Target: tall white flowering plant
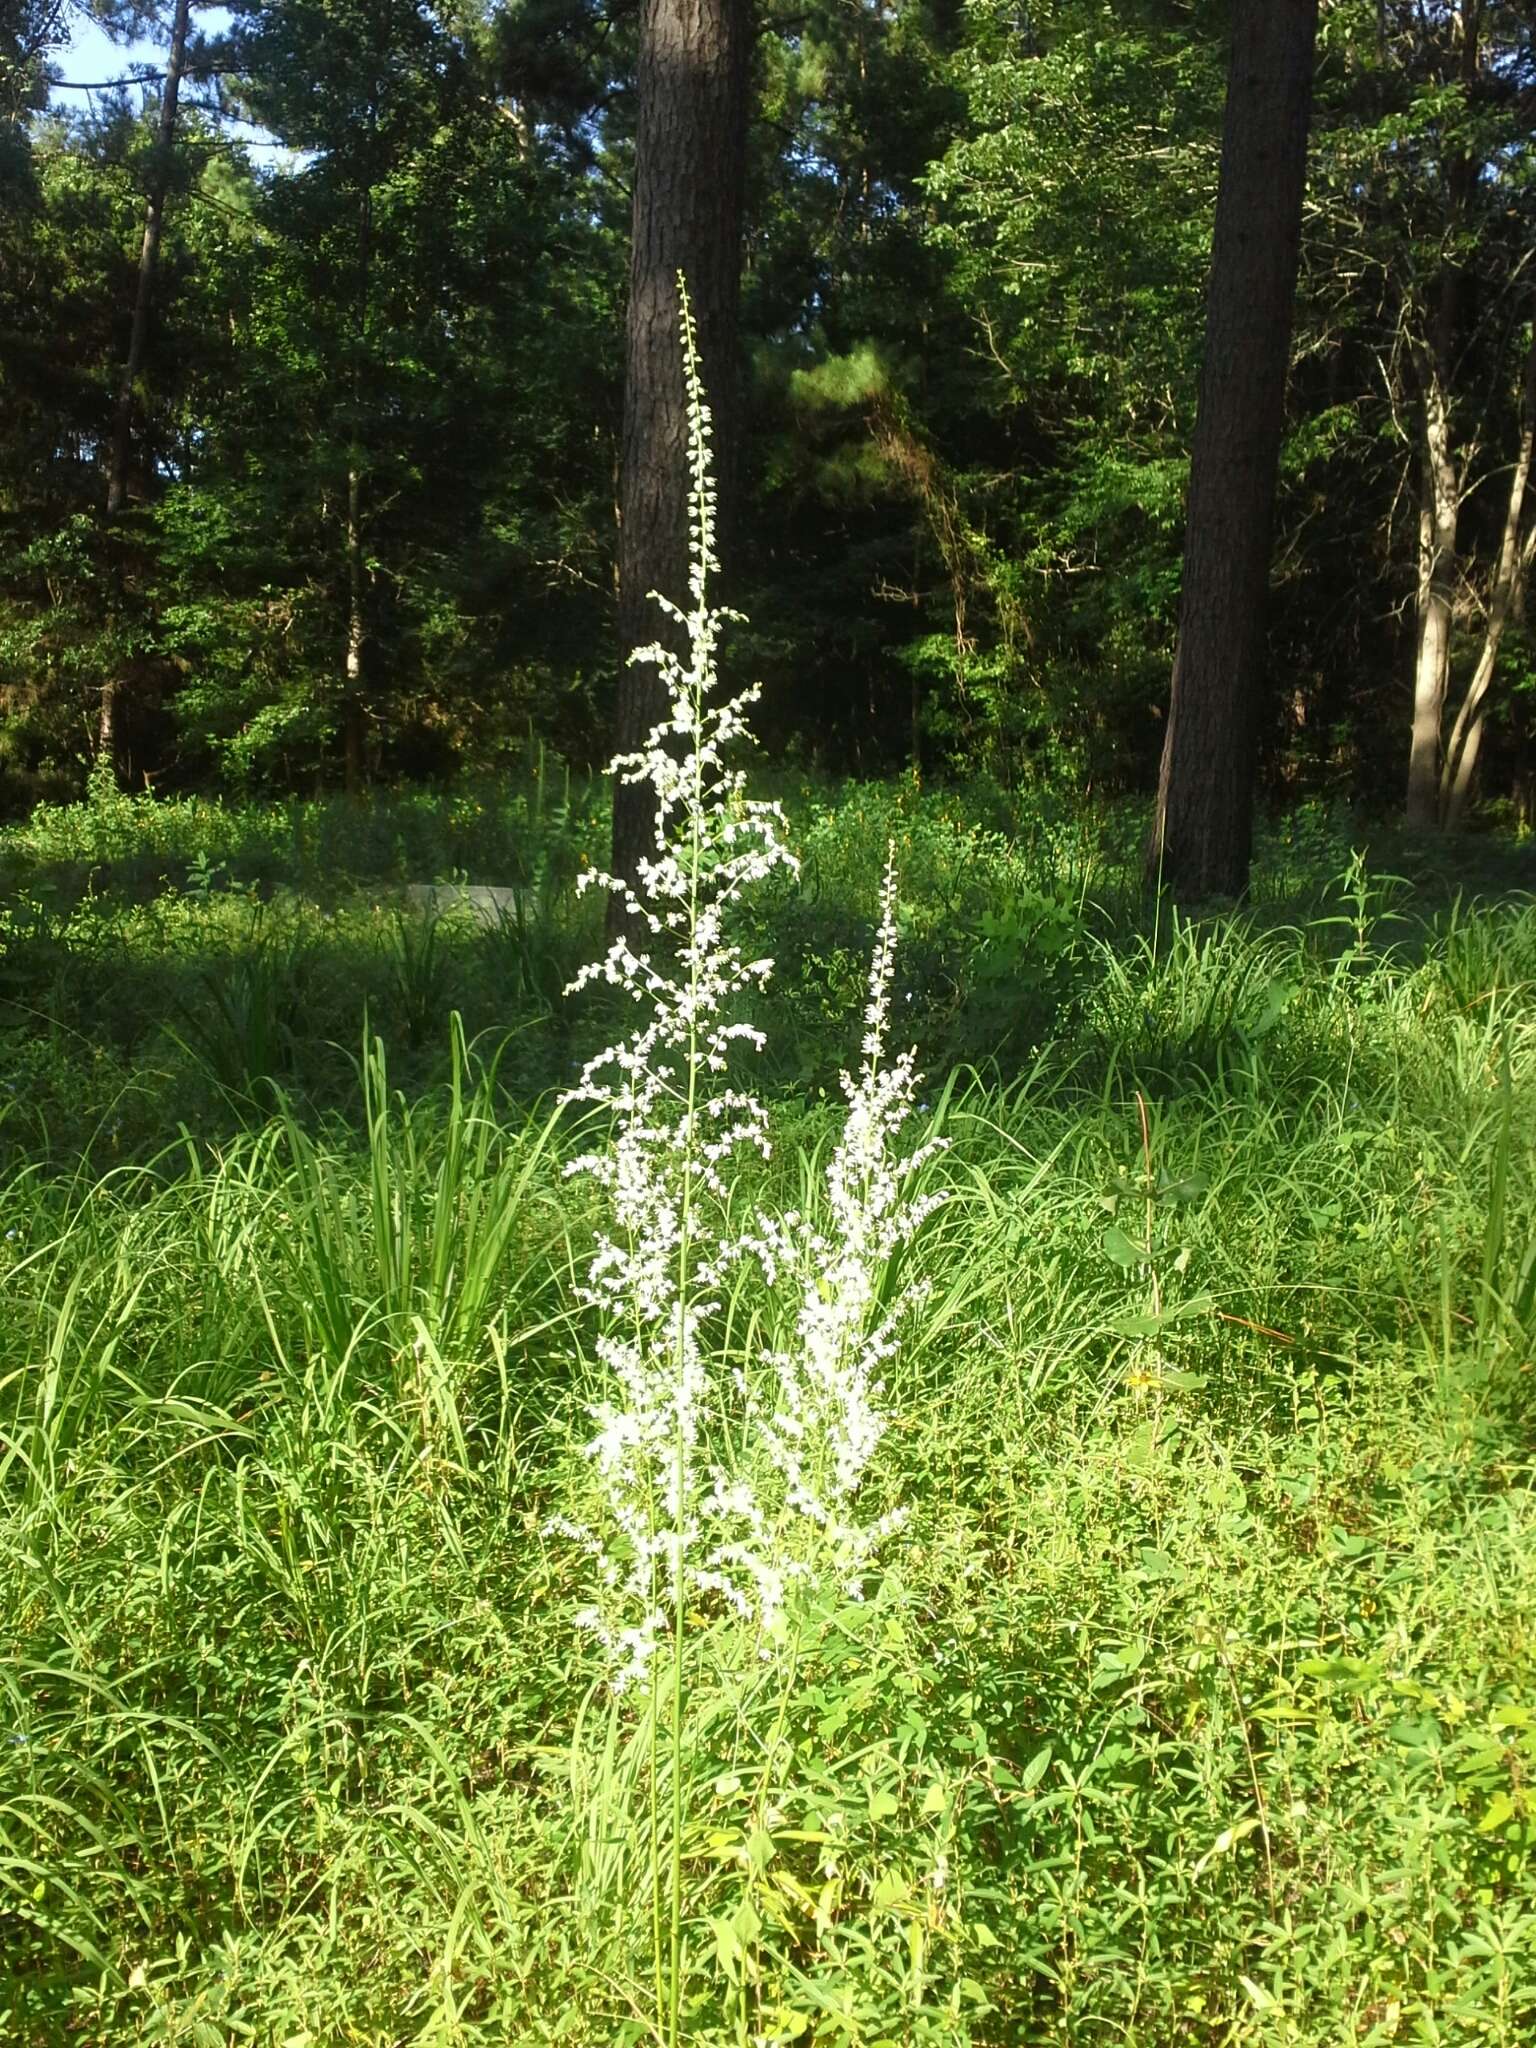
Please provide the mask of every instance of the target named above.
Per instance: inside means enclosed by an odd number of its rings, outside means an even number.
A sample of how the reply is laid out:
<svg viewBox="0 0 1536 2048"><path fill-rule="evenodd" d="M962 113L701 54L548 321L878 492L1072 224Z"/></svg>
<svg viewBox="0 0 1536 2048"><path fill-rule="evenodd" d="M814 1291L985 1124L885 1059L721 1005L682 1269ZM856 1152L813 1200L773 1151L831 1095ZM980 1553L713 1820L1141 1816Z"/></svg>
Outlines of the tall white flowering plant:
<svg viewBox="0 0 1536 2048"><path fill-rule="evenodd" d="M683 629L687 657L656 643L630 657L658 669L667 708L640 751L617 758L609 772L654 792L654 847L632 884L598 871L582 878L621 897L626 915L606 955L580 970L572 989L607 981L644 1007L637 1031L589 1060L567 1097L611 1112L609 1144L572 1161L566 1171L595 1178L610 1198L582 1292L602 1321L596 1349L610 1381L588 1449L598 1475L605 1526L575 1531L599 1564L597 1597L581 1618L604 1642L618 1688L643 1680L694 1595L714 1595L745 1618L773 1627L792 1583L833 1569L854 1589L882 1528L857 1526L853 1500L883 1433L881 1370L896 1348L898 1322L918 1290L881 1304L884 1270L939 1197L912 1195L911 1180L938 1144L897 1151L917 1091L912 1052L887 1060L896 939L894 861L885 868L858 1075L843 1074L846 1122L824 1174L824 1218L759 1213L740 1233L729 1222L730 1174L740 1154L771 1154L763 1103L731 1078L732 1054L762 1048L764 1035L738 1015L744 995L767 984L773 961L747 957L729 934L730 912L776 871L796 872L779 805L751 798L727 751L745 738L756 686L717 702L717 647L731 612L710 603L709 578L717 569L710 424L687 289L682 290L682 334L690 418L690 571L687 609L654 592L654 602ZM746 1256L796 1299L790 1342L722 1382L708 1358L707 1331L725 1272ZM734 1405L734 1453L728 1478L704 1424ZM798 1521L822 1539L808 1546Z"/></svg>
<svg viewBox="0 0 1536 2048"><path fill-rule="evenodd" d="M897 1145L917 1093L911 1053L886 1058L896 937L894 864L885 871L859 1071L844 1077L847 1114L813 1215L757 1213L742 1229L732 1225L732 1179L742 1158L771 1153L766 1109L731 1069L764 1042L742 1011L772 973L772 960L749 957L730 935L732 914L754 887L796 867L778 805L750 798L729 751L745 738L755 688L721 699L715 657L730 612L710 603L709 578L717 569L710 433L692 314L683 288L682 336L690 416L690 564L687 608L653 592L661 611L679 626L686 655L657 643L630 657L657 668L667 707L641 750L614 761L610 772L653 791L655 841L633 884L601 872L583 878L620 896L625 914L609 951L579 973L573 989L604 981L635 1000L641 1020L632 1034L589 1060L567 1098L610 1112L608 1144L571 1162L568 1172L593 1177L608 1199L581 1293L600 1323L596 1349L607 1383L588 1448L599 1496L590 1526L560 1525L597 1563L595 1596L581 1618L605 1646L612 1689L653 1688L650 1730L670 1706L673 1803L670 1968L657 1919L657 1999L667 1998L675 2038L680 1984L681 1746L684 1626L701 1612L731 1611L762 1632L767 1654L793 1596L834 1574L854 1593L892 1516L860 1524L854 1499L882 1436L881 1377L915 1289L882 1301L886 1265L934 1204L910 1185L934 1145L901 1154ZM746 1260L783 1296L784 1343L730 1369L710 1348L725 1279Z"/></svg>

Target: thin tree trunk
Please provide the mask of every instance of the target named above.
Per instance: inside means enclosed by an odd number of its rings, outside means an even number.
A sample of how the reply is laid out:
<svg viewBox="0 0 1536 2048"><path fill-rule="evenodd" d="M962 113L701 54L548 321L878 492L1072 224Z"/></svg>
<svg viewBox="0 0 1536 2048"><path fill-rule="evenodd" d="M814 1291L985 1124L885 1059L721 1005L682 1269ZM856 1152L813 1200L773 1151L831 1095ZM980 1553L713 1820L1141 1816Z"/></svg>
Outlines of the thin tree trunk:
<svg viewBox="0 0 1536 2048"><path fill-rule="evenodd" d="M180 85L184 69L191 0L176 0L171 41L164 81L155 154L152 161L128 350L119 381L109 459L106 505L107 517L115 517L126 503L134 392L142 367L172 164Z"/></svg>
<svg viewBox="0 0 1536 2048"><path fill-rule="evenodd" d="M1536 523L1521 542L1520 532L1536 444L1536 330L1527 359L1522 396L1521 438L1511 479L1504 523L1479 658L1447 743L1440 787L1441 821L1448 830L1460 825L1473 784L1485 723L1486 707L1505 630L1536 556Z"/></svg>
<svg viewBox="0 0 1536 2048"><path fill-rule="evenodd" d="M359 794L364 771L365 637L365 569L361 515L361 473L355 465L348 470L345 545L347 584L347 626L344 667L345 681L342 711L345 791L349 795Z"/></svg>
<svg viewBox="0 0 1536 2048"><path fill-rule="evenodd" d="M1318 0L1236 0L1200 390L1192 454L1178 644L1147 871L1186 901L1243 894L1248 881L1274 495L1282 435L1306 168Z"/></svg>
<svg viewBox="0 0 1536 2048"><path fill-rule="evenodd" d="M1413 709L1405 820L1411 830L1432 831L1439 823L1440 737L1449 676L1455 590L1460 485L1450 441L1449 408L1438 362L1426 365L1421 416L1421 485L1418 602Z"/></svg>
<svg viewBox="0 0 1536 2048"><path fill-rule="evenodd" d="M166 201L172 169L180 86L185 66L191 0L176 0L162 96L156 146L151 165L128 348L119 380L109 449L105 512L108 522L118 517L127 501L134 399L144 360ZM123 679L114 673L102 686L98 730L98 757L118 766L123 740L122 717Z"/></svg>
<svg viewBox="0 0 1536 2048"><path fill-rule="evenodd" d="M620 502L618 623L621 658L668 633L668 624L649 599L653 590L680 601L687 591L687 409L682 367L677 276L684 273L697 322L703 371L713 411L721 557L731 562L738 466L737 329L750 44L750 0L643 0L638 71L639 100L628 308ZM612 872L630 881L653 843L654 817L646 788L617 783L614 791ZM616 708L616 752L641 747L660 714L659 683L650 667L622 668Z"/></svg>
<svg viewBox="0 0 1536 2048"><path fill-rule="evenodd" d="M355 352L351 386L351 450L347 475L344 545L347 601L343 699L341 709L344 787L349 796L359 795L365 775L365 744L369 678L367 672L367 570L364 541L363 494L365 454L361 435L362 375L361 358L367 335L371 262L371 186L362 192L359 210L359 280L355 322Z"/></svg>
<svg viewBox="0 0 1536 2048"><path fill-rule="evenodd" d="M1442 726L1449 687L1456 598L1460 503L1470 457L1455 448L1452 406L1458 338L1463 322L1468 280L1455 255L1455 231L1465 222L1478 173L1472 156L1452 150L1443 164L1446 205L1446 255L1441 266L1435 303L1417 354L1420 386L1420 542L1413 698L1404 823L1415 832L1432 832L1441 822ZM1448 18L1461 84L1470 94L1476 88L1480 56L1481 9L1476 0L1462 0L1449 8Z"/></svg>

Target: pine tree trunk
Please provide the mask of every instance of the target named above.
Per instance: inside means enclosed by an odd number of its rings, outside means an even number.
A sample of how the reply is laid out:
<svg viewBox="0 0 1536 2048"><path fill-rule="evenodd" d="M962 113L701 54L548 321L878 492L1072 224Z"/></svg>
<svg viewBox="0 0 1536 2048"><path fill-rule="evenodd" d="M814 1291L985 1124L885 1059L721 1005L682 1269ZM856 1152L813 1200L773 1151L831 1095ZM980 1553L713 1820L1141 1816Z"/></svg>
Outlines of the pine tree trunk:
<svg viewBox="0 0 1536 2048"><path fill-rule="evenodd" d="M737 317L751 24L749 0L643 0L638 75L639 104L628 311L620 502L618 619L621 657L666 635L667 623L648 595L656 590L680 602L687 593L687 410L682 366L677 275L684 273L698 326L703 372L713 413L721 559L731 562L738 461ZM612 872L629 881L653 843L654 818L647 789L619 784L614 791ZM659 684L651 668L627 666L621 671L616 710L616 752L639 748L660 714Z"/></svg>
<svg viewBox="0 0 1536 2048"><path fill-rule="evenodd" d="M1274 493L1282 434L1306 166L1318 0L1236 0L1203 358L1191 470L1177 654L1147 869L1185 901L1243 894L1249 871Z"/></svg>
<svg viewBox="0 0 1536 2048"><path fill-rule="evenodd" d="M155 153L152 159L128 348L119 381L109 448L105 511L108 522L118 517L127 503L134 398L144 359L167 196L171 177L180 85L184 73L191 0L176 0L163 89ZM122 677L113 675L102 686L97 738L98 757L112 762L120 777L124 739L122 711L126 687Z"/></svg>

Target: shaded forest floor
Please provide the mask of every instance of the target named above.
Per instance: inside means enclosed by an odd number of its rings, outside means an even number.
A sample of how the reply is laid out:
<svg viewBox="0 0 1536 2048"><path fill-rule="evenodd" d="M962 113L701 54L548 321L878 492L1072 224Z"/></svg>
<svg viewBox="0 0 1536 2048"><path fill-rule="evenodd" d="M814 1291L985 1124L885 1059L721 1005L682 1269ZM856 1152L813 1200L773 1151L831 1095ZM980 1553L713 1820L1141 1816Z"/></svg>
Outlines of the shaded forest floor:
<svg viewBox="0 0 1536 2048"><path fill-rule="evenodd" d="M605 790L538 764L519 784L495 790L242 806L125 798L39 810L27 824L0 829L0 1159L103 1166L151 1156L185 1124L202 1139L243 1127L280 1090L303 1116L357 1118L357 1065L366 1034L385 1042L397 1084L417 1092L446 1078L450 1013L497 1063L501 1087L524 1106L563 1084L581 1055L604 1041L611 1014L563 996L575 968L601 947L602 904L578 880L608 852ZM932 1073L972 1064L1006 1082L1042 1059L1054 1080L1133 1073L1160 1093L1222 1068L1275 1030L1315 961L1390 957L1399 967L1438 947L1476 993L1489 906L1519 906L1536 891L1536 845L1487 835L1427 846L1355 827L1347 813L1308 806L1261 829L1251 905L1242 920L1185 924L1145 902L1138 881L1145 816L1136 805L1089 812L987 786L919 793L908 785L780 780L802 878L759 907L754 938L777 961L769 1018L768 1085L811 1096L835 1084L860 1007L880 870L891 842L900 866L906 1028ZM460 885L496 892L493 904L460 895Z"/></svg>
<svg viewBox="0 0 1536 2048"><path fill-rule="evenodd" d="M907 1510L867 1600L819 1607L802 1628L790 1684L719 1619L700 1628L686 1748L687 2037L705 2043L1510 2043L1536 2032L1536 912L1533 850L1486 841L1429 857L1385 840L1356 856L1347 822L1303 812L1265 836L1251 914L1192 922L1144 910L1131 883L1139 823L960 793L785 787L802 879L754 914L779 970L763 1024L778 1143L739 1199L785 1207L824 1153L857 1035L880 866L890 837L902 863L900 997L949 1149L927 1171L949 1194L914 1253L931 1289L892 1374L874 1505ZM638 2043L651 2040L642 1720L601 1706L592 1644L573 1623L591 1567L549 1524L590 1509L591 1332L572 1283L591 1243L592 1195L560 1172L578 1134L550 1097L613 1018L559 993L601 926L576 878L602 850L597 796L540 775L510 794L230 811L114 800L0 834L0 1275L0 2036L21 2043ZM457 877L510 890L494 922L421 912L404 890Z"/></svg>

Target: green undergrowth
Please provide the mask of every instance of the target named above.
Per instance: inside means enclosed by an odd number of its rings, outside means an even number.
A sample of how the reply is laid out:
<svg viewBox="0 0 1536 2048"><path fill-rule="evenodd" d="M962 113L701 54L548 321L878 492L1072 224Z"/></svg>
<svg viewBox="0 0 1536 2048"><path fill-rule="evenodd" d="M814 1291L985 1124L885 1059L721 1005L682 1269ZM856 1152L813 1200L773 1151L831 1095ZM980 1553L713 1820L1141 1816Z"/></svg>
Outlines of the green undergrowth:
<svg viewBox="0 0 1536 2048"><path fill-rule="evenodd" d="M579 877L606 857L606 813L599 789L538 757L505 789L239 806L98 794L0 831L0 1168L38 1161L64 1175L153 1159L186 1127L223 1140L262 1121L279 1094L312 1126L341 1115L358 1127L357 1048L365 1036L384 1038L398 1085L416 1094L445 1082L451 1014L475 1041L498 1044L502 1092L520 1106L559 1086L617 1026L600 998L570 1004L561 991L601 943L601 908ZM1092 815L1036 793L779 779L801 874L762 899L749 940L779 963L766 1014L769 1086L802 1099L832 1093L862 1008L879 870L893 840L902 878L904 1020L932 1072L974 1064L1009 1082L1046 1053L1092 1091L1118 1076L1162 1093L1218 1078L1265 1041L1267 1070L1288 1085L1342 1084L1352 1058L1338 980L1439 974L1465 1005L1536 978L1536 850L1486 838L1436 852L1386 842L1366 859L1342 814L1303 809L1265 829L1250 908L1242 918L1181 921L1142 899L1138 878L1142 817L1131 807ZM475 905L463 888L499 891Z"/></svg>
<svg viewBox="0 0 1536 2048"><path fill-rule="evenodd" d="M951 1141L926 1172L950 1193L909 1255L930 1285L893 1374L870 1511L906 1510L863 1600L829 1600L771 1660L720 1613L694 1615L682 1799L687 2037L703 2044L1246 2044L1525 2043L1536 2032L1536 917L1526 900L1438 903L1331 844L1303 873L1277 838L1251 915L1191 922L1131 913L1113 835L1064 819L1016 836L978 801L852 790L793 814L805 871L764 922L777 953L775 1153L738 1200L791 1207L835 1136L836 1065L855 1017L883 836L905 834L900 985L932 1079L925 1114ZM650 1873L644 1706L602 1693L595 1645L576 1625L591 1566L550 1524L590 1507L591 1329L575 1289L590 1249L591 1195L561 1169L594 1135L547 1092L606 1019L559 1003L555 987L593 936L573 883L593 828L546 814L522 927L430 921L363 886L417 877L334 857L327 893L286 868L285 897L206 870L135 896L103 876L71 898L15 836L5 958L8 1163L0 1199L0 2040L53 2044L640 2044L652 2040ZM771 1311L743 1274L728 1286L712 1335L725 1360L763 1342ZM498 881L434 844L423 863Z"/></svg>

